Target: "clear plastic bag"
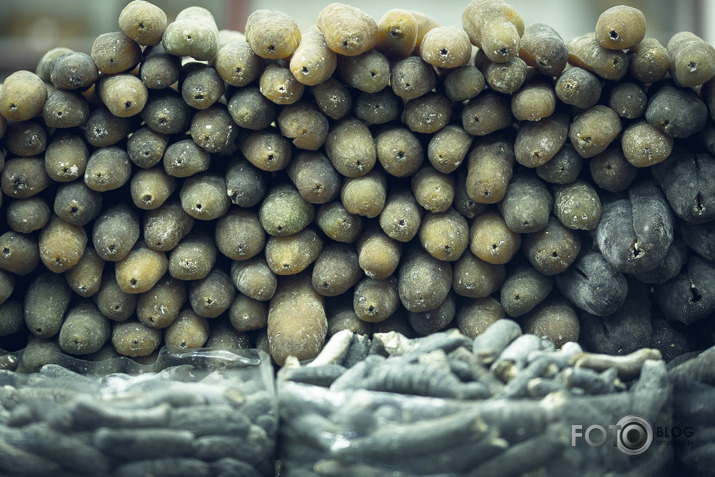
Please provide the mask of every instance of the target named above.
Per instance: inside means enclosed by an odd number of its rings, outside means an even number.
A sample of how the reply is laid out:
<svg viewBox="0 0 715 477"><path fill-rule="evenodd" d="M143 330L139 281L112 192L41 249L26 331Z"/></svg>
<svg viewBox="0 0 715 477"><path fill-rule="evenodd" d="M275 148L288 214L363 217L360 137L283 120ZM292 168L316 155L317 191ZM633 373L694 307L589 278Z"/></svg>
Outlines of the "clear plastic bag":
<svg viewBox="0 0 715 477"><path fill-rule="evenodd" d="M448 360L469 351L458 351L458 336L446 334L406 343L398 354L387 357L369 354L361 361L348 364L346 358L328 364L297 366L281 370L277 381L281 422L279 446L283 477L330 475L450 476L517 475L668 475L673 461L673 447L659 445L652 439L657 430L672 425L672 386L663 360L646 359L635 378L617 389L601 389L594 386L590 393L574 385L531 398L514 393L508 383L481 397L476 393L455 392L456 399L444 390L445 381L432 379L428 368L421 376L413 368L433 356L435 346L454 350L447 354ZM557 376L573 376L582 372L596 378L592 383L604 383L603 377L595 371L567 365L562 352L539 351L534 356L548 356L552 364L561 361L565 366ZM642 422L637 419L645 419L643 442L630 442L624 432ZM527 363L509 383L515 383L533 369ZM464 389L471 383L461 381L455 389ZM394 367L395 373L382 372L386 367ZM408 388L431 396L405 392ZM612 368L608 373L612 382L616 374Z"/></svg>
<svg viewBox="0 0 715 477"><path fill-rule="evenodd" d="M0 475L132 475L275 475L275 450L278 425L273 370L269 357L260 350L244 350L238 353L209 349L190 350L164 347L153 364L139 367L127 358L119 358L110 368L123 368L124 372L103 373L110 363L82 361L64 356L61 364L46 364L37 373L25 374L4 370L0 374Z"/></svg>
<svg viewBox="0 0 715 477"><path fill-rule="evenodd" d="M663 435L661 439L669 441L675 451L676 471L683 475L715 475L715 418L715 346L707 350L677 364L670 369L669 374L673 382L674 392L673 426L667 436Z"/></svg>

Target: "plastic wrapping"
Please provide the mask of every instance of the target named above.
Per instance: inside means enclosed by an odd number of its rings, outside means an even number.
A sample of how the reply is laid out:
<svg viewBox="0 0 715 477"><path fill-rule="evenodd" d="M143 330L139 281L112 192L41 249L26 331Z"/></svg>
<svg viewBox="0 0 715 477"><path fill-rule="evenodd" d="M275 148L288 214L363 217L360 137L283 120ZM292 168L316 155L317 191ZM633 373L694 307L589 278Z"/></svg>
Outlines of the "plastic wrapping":
<svg viewBox="0 0 715 477"><path fill-rule="evenodd" d="M93 363L65 357L61 364L45 364L37 373L25 374L0 369L0 475L24 476L57 475L105 476L174 475L198 476L209 475L275 475L275 449L278 424L272 365L268 356L260 350L243 350L239 353L208 349L191 350L164 347L153 364L133 368L132 360L120 358L114 363L101 362ZM111 363L113 369L124 366L124 372L104 373Z"/></svg>
<svg viewBox="0 0 715 477"><path fill-rule="evenodd" d="M682 475L715 476L715 348L711 348L689 359L681 361L670 369L669 374L673 382L674 404L674 426L667 435L662 435L660 438L669 442L675 450L677 472Z"/></svg>
<svg viewBox="0 0 715 477"><path fill-rule="evenodd" d="M282 464L282 477L329 475L465 476L524 475L668 475L673 461L673 448L649 442L630 443L615 427L626 430L644 418L653 431L672 425L672 387L663 360L643 359L637 377L621 383L613 369L601 373L574 365L565 350L533 349L518 370L511 370L507 383L488 384L515 349L507 347L494 359L489 377L460 372L457 389L477 389L476 384L482 384L486 394L471 392L441 398L443 381L426 379L442 354L455 370L454 359L468 361L458 333L445 333L406 342L396 337L377 336L383 345L373 344L363 362L347 363L350 347L339 360L319 365L286 367L277 375L280 419L279 453ZM563 381L563 387L533 398L515 391L551 373L554 387ZM400 383L420 383L412 389L434 396L417 396ZM391 366L404 372L389 376L381 370ZM377 376L388 384L375 391ZM410 367L423 366L420 380ZM445 368L442 376L454 375Z"/></svg>
<svg viewBox="0 0 715 477"><path fill-rule="evenodd" d="M453 331L411 340L397 333L378 334L372 339L345 331L335 335L316 359L305 364L290 360L279 372L276 393L273 367L265 353L251 349L237 354L219 350L163 349L153 364L139 365L127 358L100 365L60 355L62 364L47 364L34 374L8 371L22 360L22 353L0 354L0 475L110 475L167 475L274 475L277 466L281 477L329 475L377 476L580 475L713 475L715 348L681 357L667 365L648 349L624 357L585 353L572 342L558 351L528 335L509 334L507 321L485 336L507 335L507 339L471 340ZM630 441L625 431L644 423L646 441ZM133 372L105 373L122 367Z"/></svg>

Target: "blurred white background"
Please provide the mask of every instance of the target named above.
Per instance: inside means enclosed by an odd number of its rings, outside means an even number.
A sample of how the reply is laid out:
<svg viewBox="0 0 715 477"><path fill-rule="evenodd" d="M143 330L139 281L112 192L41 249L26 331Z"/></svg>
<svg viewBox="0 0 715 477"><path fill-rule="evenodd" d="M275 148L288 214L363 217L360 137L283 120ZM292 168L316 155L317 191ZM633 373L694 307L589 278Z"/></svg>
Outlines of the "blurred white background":
<svg viewBox="0 0 715 477"><path fill-rule="evenodd" d="M93 39L102 33L118 30L117 22L118 14L129 0L1 0L0 5L0 70L6 72L21 69L34 69L37 61L46 50L58 46L67 46L80 51L89 52ZM683 30L692 31L715 45L715 0L685 0L676 2L669 0L540 0L506 0L519 11L526 24L545 23L556 29L565 40L593 30L599 14L611 6L625 4L641 9L645 14L648 26L647 36L658 38L664 45L673 33ZM323 7L332 2L324 0L155 0L167 13L170 19L186 6L199 5L212 11L220 28L243 31L247 14L256 9L263 8L283 11L294 17L302 29L310 28ZM357 1L343 0L363 9L377 20L389 9L402 8L419 11L432 17L443 25L461 26L461 14L469 0L363 0Z"/></svg>

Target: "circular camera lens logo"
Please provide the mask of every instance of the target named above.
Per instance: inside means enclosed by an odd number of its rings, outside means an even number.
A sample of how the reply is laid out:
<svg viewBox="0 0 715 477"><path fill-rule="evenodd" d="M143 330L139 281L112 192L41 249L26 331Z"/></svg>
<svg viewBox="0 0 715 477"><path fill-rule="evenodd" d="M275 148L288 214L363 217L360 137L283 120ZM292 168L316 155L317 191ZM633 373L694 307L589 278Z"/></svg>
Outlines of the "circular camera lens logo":
<svg viewBox="0 0 715 477"><path fill-rule="evenodd" d="M649 422L644 418L637 416L625 416L617 422L616 441L618 449L625 454L633 456L639 455L645 452L651 445L653 441L653 429Z"/></svg>

